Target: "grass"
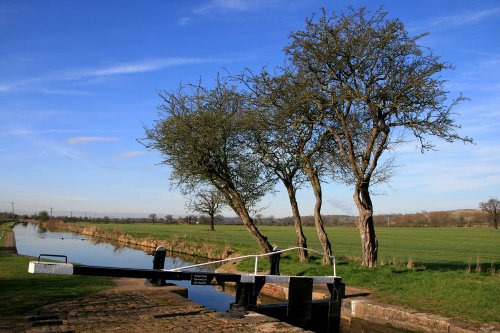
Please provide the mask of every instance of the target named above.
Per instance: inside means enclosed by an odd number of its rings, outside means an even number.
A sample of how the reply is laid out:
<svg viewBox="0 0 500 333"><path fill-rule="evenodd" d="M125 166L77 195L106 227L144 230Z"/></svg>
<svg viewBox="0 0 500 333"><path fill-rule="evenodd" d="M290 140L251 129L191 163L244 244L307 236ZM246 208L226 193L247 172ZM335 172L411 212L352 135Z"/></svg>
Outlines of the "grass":
<svg viewBox="0 0 500 333"><path fill-rule="evenodd" d="M7 316L9 317L22 315L31 310L43 305L105 290L113 286L110 278L78 276L46 275L35 275L27 272L29 260L35 260L35 258L21 256L9 253L0 253L0 316ZM9 230L12 224L0 223L0 235ZM0 241L0 245L3 244L3 235Z"/></svg>
<svg viewBox="0 0 500 333"><path fill-rule="evenodd" d="M423 311L475 322L500 322L500 276L497 269L500 263L500 236L497 230L486 228L377 228L377 235L379 242L379 266L374 269L366 269L360 266L357 259L360 255L359 235L355 228L345 227L328 227L327 231L332 242L335 255L339 258L337 272L347 285L371 289L374 298L383 302L411 307ZM119 229L136 238L153 237L166 241L180 239L187 240L192 243L207 243L216 244L220 247L229 246L241 254L258 253L258 247L243 226L216 226L216 232L210 232L206 225L124 224L98 225L109 230ZM307 264L299 263L294 256L283 256L280 269L282 274L303 275L332 275L331 267L321 266L319 257L315 257ZM258 226L262 233L267 236L272 243L283 248L295 246L293 227ZM306 227L304 231L310 248L320 250L320 246L313 227ZM253 271L253 260L243 262L237 267L242 270ZM268 267L266 260L260 260L259 270L266 271Z"/></svg>
<svg viewBox="0 0 500 333"><path fill-rule="evenodd" d="M0 247L4 246L3 245L7 234L15 224L15 222L0 222Z"/></svg>
<svg viewBox="0 0 500 333"><path fill-rule="evenodd" d="M500 239L498 231L488 228L378 228L376 232L379 240L379 260L386 262L396 260L400 262L406 262L411 258L415 264L422 263L435 266L439 266L445 270L447 265L453 268L470 264L475 264L478 259L482 264L500 263ZM258 250L254 241L243 226L216 226L216 232L209 232L208 226L202 225L127 224L103 224L98 227L109 230L119 229L136 238L143 238L151 236L163 240L172 240L178 238L184 238L196 242L214 243L222 247L228 244L242 253L254 253ZM348 227L328 227L327 232L332 243L334 254L339 257L359 257L361 254L359 234L356 228ZM269 239L272 244L285 248L295 246L293 227L269 226L259 226L259 230ZM310 248L320 250L321 248L314 227L305 227L304 231Z"/></svg>

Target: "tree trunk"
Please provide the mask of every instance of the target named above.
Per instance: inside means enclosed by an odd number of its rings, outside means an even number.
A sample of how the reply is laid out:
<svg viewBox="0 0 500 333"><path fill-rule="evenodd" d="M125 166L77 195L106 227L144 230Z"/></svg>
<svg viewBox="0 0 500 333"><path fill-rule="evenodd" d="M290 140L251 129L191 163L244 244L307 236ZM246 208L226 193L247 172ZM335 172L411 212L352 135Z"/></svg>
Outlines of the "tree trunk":
<svg viewBox="0 0 500 333"><path fill-rule="evenodd" d="M283 180L284 185L287 189L288 194L290 203L292 210L295 229L296 237L296 244L298 247L307 248L306 238L303 232L300 214L298 204L296 200L296 191L292 184ZM299 249L298 254L299 252L299 261L303 262L307 261L308 257L308 252L304 249Z"/></svg>
<svg viewBox="0 0 500 333"><path fill-rule="evenodd" d="M250 216L247 209L239 196L234 197L236 196L232 196L233 201L234 209L237 214L241 219L243 223L251 235L257 243L263 253L267 253L272 252L273 248L266 237L262 235L255 225L252 218Z"/></svg>
<svg viewBox="0 0 500 333"><path fill-rule="evenodd" d="M324 255L322 260L322 264L327 265L332 265L332 259L328 256L332 255L331 244L328 238L328 236L325 230L324 225L321 214L322 200L322 195L321 184L318 175L310 168L304 168L305 171L309 179L315 196L314 219L316 229L319 240L322 246Z"/></svg>
<svg viewBox="0 0 500 333"><path fill-rule="evenodd" d="M225 186L221 186L216 184L213 185L226 197L226 202L240 218L246 228L257 243L263 253L267 253L272 252L273 248L266 237L261 234L255 225L252 219L244 202L238 192L226 181Z"/></svg>
<svg viewBox="0 0 500 333"><path fill-rule="evenodd" d="M368 183L364 183L356 186L353 197L359 212L359 216L356 222L361 237L362 255L362 265L366 267L375 267L376 265L378 250L378 242L375 233L373 217L373 208L368 187Z"/></svg>
<svg viewBox="0 0 500 333"><path fill-rule="evenodd" d="M240 217L242 219L243 223L254 239L255 239L263 253L267 253L272 252L273 248L266 237L262 235L253 222L253 221L248 214L248 213L244 214L241 214Z"/></svg>
<svg viewBox="0 0 500 333"><path fill-rule="evenodd" d="M211 229L209 230L214 231L215 231L214 225L215 223L215 219L214 214L210 214L210 225Z"/></svg>

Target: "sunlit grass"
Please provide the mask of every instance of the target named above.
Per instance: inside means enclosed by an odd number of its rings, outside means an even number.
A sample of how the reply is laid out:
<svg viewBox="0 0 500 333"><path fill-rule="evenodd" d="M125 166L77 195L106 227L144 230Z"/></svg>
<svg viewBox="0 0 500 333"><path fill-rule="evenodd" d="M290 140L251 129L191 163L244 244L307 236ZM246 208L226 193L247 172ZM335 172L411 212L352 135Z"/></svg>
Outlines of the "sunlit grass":
<svg viewBox="0 0 500 333"><path fill-rule="evenodd" d="M352 227L328 227L327 231L333 246L334 254L338 257L337 273L347 285L371 289L373 297L381 301L415 308L424 311L470 321L481 322L500 321L500 276L497 271L500 261L500 236L497 230L486 228L377 228L377 234L379 241L379 266L373 269L367 269L360 266L357 259L361 255L358 230ZM153 237L167 241L176 238L186 239L194 243L207 242L225 246L229 245L240 254L258 253L258 247L243 226L217 226L215 232L209 231L208 226L200 225L128 224L99 225L103 228L120 228L133 237ZM284 255L281 261L280 270L282 274L299 275L332 275L332 267L320 265L320 257L313 256L309 263L299 263L295 255ZM279 245L282 249L295 246L293 227L258 226L262 233L275 245ZM314 227L305 227L304 231L310 248L321 250ZM250 272L254 271L254 260L246 260L238 265L238 269ZM269 270L269 264L262 258L259 262L259 271L265 272Z"/></svg>

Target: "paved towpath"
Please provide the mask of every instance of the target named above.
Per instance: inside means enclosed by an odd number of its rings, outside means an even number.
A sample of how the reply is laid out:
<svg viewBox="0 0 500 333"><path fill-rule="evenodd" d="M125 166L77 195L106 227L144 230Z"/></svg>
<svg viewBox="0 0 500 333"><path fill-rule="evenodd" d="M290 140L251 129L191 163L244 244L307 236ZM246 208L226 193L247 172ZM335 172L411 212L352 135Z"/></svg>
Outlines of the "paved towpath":
<svg viewBox="0 0 500 333"><path fill-rule="evenodd" d="M46 332L146 332L150 333L159 332L225 332L229 333L258 332L306 332L301 329L278 321L272 318L251 312L242 318L229 318L202 306L179 295L185 293L185 289L177 286L159 287L150 287L144 286L144 280L120 278L115 280L118 286L109 291L75 299L47 305L29 313L22 320L0 323L0 331L37 333Z"/></svg>

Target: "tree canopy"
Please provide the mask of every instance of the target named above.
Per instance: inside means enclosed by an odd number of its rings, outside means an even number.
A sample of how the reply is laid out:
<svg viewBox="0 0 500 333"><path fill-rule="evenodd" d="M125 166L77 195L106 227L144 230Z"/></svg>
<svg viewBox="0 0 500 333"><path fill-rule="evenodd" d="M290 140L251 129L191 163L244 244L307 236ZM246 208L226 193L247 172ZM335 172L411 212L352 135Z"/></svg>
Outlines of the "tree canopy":
<svg viewBox="0 0 500 333"><path fill-rule="evenodd" d="M498 230L498 217L500 213L500 201L496 198L490 198L488 201L479 203L479 206L482 211L486 212L493 221L493 227Z"/></svg>
<svg viewBox="0 0 500 333"><path fill-rule="evenodd" d="M191 196L187 205L188 209L194 212L203 214L207 214L210 218L210 227L212 231L215 231L215 215L221 213L224 203L224 199L220 192L213 188L202 188Z"/></svg>
<svg viewBox="0 0 500 333"><path fill-rule="evenodd" d="M352 8L338 14L322 11L321 15L307 19L305 28L290 34L291 43L284 50L288 64L271 72L264 70L255 76L248 72L237 77L249 91L240 90L220 78L210 90L200 84L183 86L178 91L162 93L161 117L152 129L146 129L146 147L160 151L164 158L163 163L172 166L172 181L187 193L200 185L213 185L224 197L226 202L242 220L263 251L272 251L271 245L255 226L249 212L279 179L286 185L296 222L297 230L301 231L298 209L293 202L297 186L306 178L310 184L315 196L314 216L316 228L326 259L331 253L331 246L323 226L321 214L322 196L321 182L334 174L333 180L353 185L353 196L359 215L356 223L360 233L363 266L370 267L376 266L378 247L373 218L374 210L371 190L373 184L388 181L393 167L392 160L383 153L411 140L424 152L435 147L435 139L471 143L472 139L457 134L458 125L453 108L466 98L460 95L450 100L441 74L453 67L420 43L426 34L411 36L400 20L388 18L382 8L374 12ZM305 245L305 239L298 232L297 238Z"/></svg>
<svg viewBox="0 0 500 333"><path fill-rule="evenodd" d="M214 88L206 88L202 84L181 86L176 92L162 92L163 103L160 107L160 117L152 128L146 128L146 136L142 141L148 149L156 149L162 153L164 163L172 168L171 179L173 183L186 193L203 184L213 186L224 196L226 204L234 210L264 252L272 252L272 247L268 240L256 228L250 215L250 210L256 207L260 199L274 187L275 178L266 173L266 169L261 167L258 158L248 146L248 132L253 123L248 116L250 112L249 99L247 95L228 83L227 80L217 79Z"/></svg>
<svg viewBox="0 0 500 333"><path fill-rule="evenodd" d="M313 124L319 128L327 129L335 143L334 158L345 173L344 179L355 186L353 197L360 215L357 224L361 235L363 255L363 265L370 267L376 264L378 244L373 224L373 205L370 195L370 186L373 182L386 180L388 167L380 164L383 153L409 137L416 138L422 151L434 148L432 138L436 137L451 142L456 140L470 142L469 138L459 136L455 130L460 127L453 118L452 108L464 98L460 96L450 102L440 72L452 67L419 43L424 35L410 36L399 19L388 19L385 12L381 9L371 14L363 8L357 10L352 9L346 13L328 15L324 10L318 20L307 19L305 29L291 34L291 44L284 50L290 61L296 69L297 77L305 79L308 86L316 92L316 105L310 107L297 116L297 121Z"/></svg>

